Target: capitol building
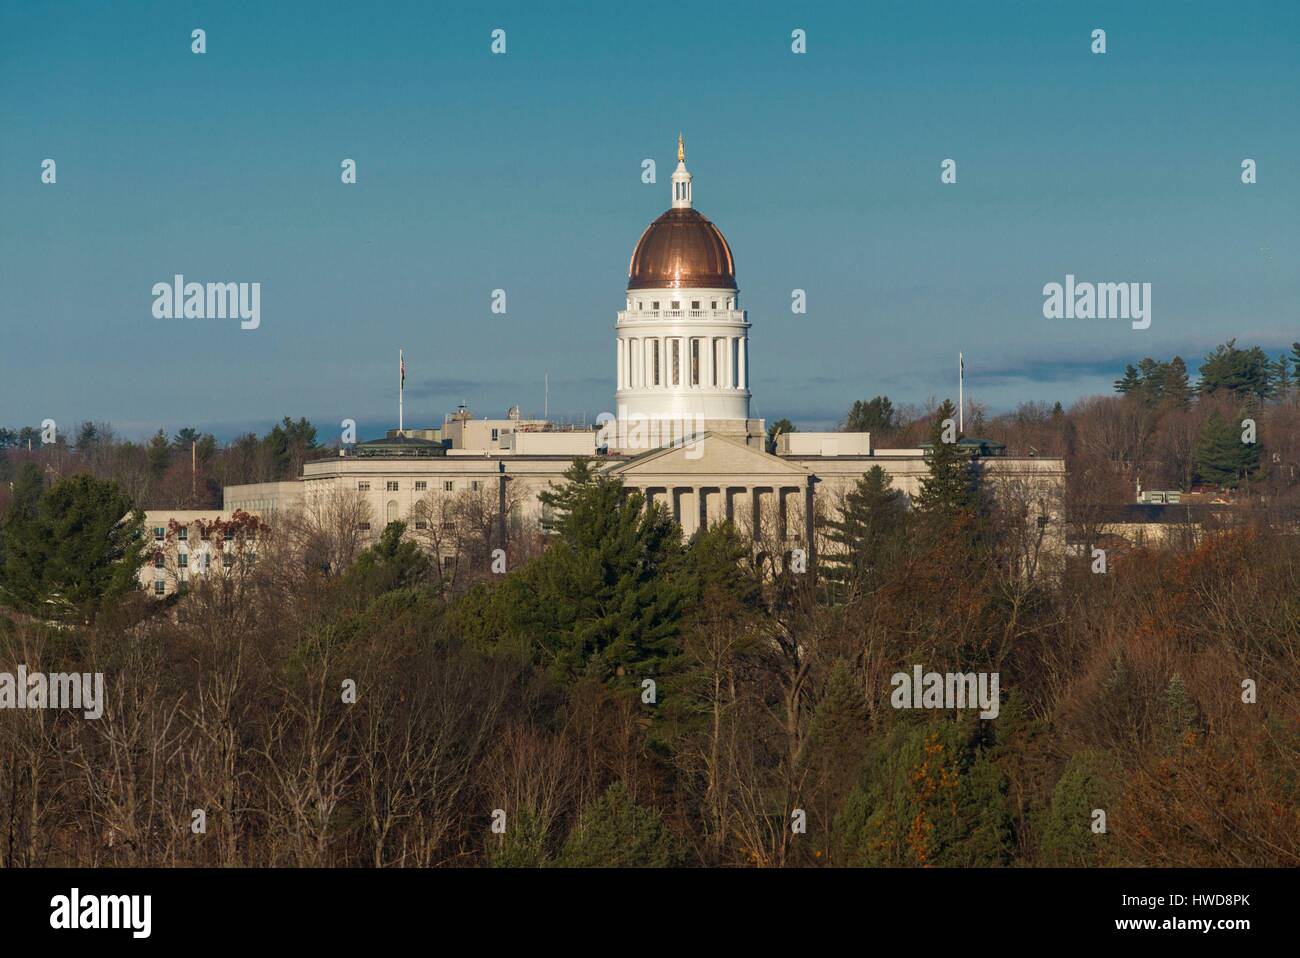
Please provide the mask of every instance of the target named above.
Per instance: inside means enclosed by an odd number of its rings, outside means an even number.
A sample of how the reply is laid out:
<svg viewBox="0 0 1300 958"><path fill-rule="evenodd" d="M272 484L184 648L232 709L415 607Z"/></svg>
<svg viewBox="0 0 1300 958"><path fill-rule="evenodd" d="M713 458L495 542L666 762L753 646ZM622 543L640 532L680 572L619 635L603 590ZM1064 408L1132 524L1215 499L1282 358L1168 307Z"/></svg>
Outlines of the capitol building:
<svg viewBox="0 0 1300 958"><path fill-rule="evenodd" d="M904 495L913 496L927 472L924 449L877 449L869 433L795 432L778 436L774 451L767 452L764 420L750 417L750 316L741 303L736 264L724 233L698 210L680 137L669 208L645 228L632 251L623 302L614 322L614 413L601 416L596 428L580 430L512 414L500 419L475 419L465 408L447 417L440 429L392 429L386 438L344 447L337 456L306 462L298 480L225 487L222 511L148 512L147 524L170 554L141 570L143 586L161 596L210 565L210 559L180 560L185 574L161 575L201 537L158 534L191 523L228 519L240 509L273 524L275 515L320 508L324 502L350 501L363 540L375 540L389 522L404 521L412 537L428 541L444 563L456 561L455 547L435 535L447 502L473 496L495 510L501 540L520 529L545 527L547 517L538 494L558 483L577 457L590 457L593 467L669 511L687 536L710 524L729 519L769 550L803 549L815 555L819 518L833 513L840 497L873 466L881 466ZM1030 491L1037 515L1053 516L1065 476L1062 459L995 455L982 459L985 477Z"/></svg>

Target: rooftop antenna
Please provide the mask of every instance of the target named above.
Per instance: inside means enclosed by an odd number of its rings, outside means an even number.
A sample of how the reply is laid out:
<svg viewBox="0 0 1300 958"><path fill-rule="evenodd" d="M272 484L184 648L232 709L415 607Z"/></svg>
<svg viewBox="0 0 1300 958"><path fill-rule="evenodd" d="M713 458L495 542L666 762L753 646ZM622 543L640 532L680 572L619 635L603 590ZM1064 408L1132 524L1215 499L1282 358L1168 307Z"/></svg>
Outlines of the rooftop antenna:
<svg viewBox="0 0 1300 958"><path fill-rule="evenodd" d="M959 351L959 413L958 434L964 436L964 355Z"/></svg>
<svg viewBox="0 0 1300 958"><path fill-rule="evenodd" d="M399 437L404 436L404 392L405 370L403 349L399 346Z"/></svg>

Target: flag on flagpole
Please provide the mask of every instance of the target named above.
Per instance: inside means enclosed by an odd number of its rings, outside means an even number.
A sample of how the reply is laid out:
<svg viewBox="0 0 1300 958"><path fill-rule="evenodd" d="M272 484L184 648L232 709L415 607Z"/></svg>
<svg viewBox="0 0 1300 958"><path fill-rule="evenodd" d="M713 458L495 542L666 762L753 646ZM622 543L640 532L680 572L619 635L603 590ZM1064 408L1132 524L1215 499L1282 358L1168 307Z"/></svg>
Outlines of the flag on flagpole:
<svg viewBox="0 0 1300 958"><path fill-rule="evenodd" d="M404 388L405 374L405 369L404 358L402 350L399 350L399 360L400 384Z"/></svg>

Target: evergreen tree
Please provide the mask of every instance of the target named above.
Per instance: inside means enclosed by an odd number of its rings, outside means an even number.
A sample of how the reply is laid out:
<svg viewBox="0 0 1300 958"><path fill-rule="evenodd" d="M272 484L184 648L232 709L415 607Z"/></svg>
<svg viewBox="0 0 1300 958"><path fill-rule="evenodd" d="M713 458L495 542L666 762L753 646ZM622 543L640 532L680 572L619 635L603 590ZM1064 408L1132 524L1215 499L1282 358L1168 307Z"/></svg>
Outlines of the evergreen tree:
<svg viewBox="0 0 1300 958"><path fill-rule="evenodd" d="M528 808L521 808L513 816L513 821L508 821L505 834L489 834L487 846L488 866L496 868L533 868L544 867L550 863L547 845L547 833L535 815Z"/></svg>
<svg viewBox="0 0 1300 958"><path fill-rule="evenodd" d="M34 578L42 564L38 557L34 557L30 554L41 547L39 540L30 541L24 546L31 560L30 564L17 566L6 574L6 539L12 536L25 534L25 530L37 521L37 512L44 487L43 472L35 463L27 462L20 467L13 482L11 499L6 513L0 517L0 600L10 605L15 603L6 600L6 577L17 583L15 588L24 593L36 590Z"/></svg>
<svg viewBox="0 0 1300 958"><path fill-rule="evenodd" d="M685 862L683 850L664 824L658 811L635 804L622 783L614 783L594 803L585 808L564 847L560 863L566 867L637 867L662 868L678 866Z"/></svg>
<svg viewBox="0 0 1300 958"><path fill-rule="evenodd" d="M423 581L431 570L430 560L423 550L414 542L402 539L407 528L404 522L396 521L388 524L375 545L362 551L346 574L347 582L361 589L365 595L373 597L389 591L405 588Z"/></svg>
<svg viewBox="0 0 1300 958"><path fill-rule="evenodd" d="M161 479L170 464L172 449L165 432L161 428L151 439L147 448L147 458L150 472L155 480Z"/></svg>
<svg viewBox="0 0 1300 958"><path fill-rule="evenodd" d="M1172 751L1178 749L1183 743L1188 732L1195 729L1198 721L1198 709L1179 673L1174 673L1166 687L1164 695L1164 707L1160 733L1167 749Z"/></svg>
<svg viewBox="0 0 1300 958"><path fill-rule="evenodd" d="M1185 408L1190 404L1192 393L1189 376L1185 362L1180 357L1176 356L1168 363L1162 365L1161 376L1161 387L1160 391L1162 400L1179 408Z"/></svg>
<svg viewBox="0 0 1300 958"><path fill-rule="evenodd" d="M867 705L860 683L849 663L837 659L827 676L825 688L815 708L809 734L806 764L811 774L811 784L815 791L815 824L829 823L856 783L870 742L870 729ZM819 835L822 844L828 844L829 836Z"/></svg>
<svg viewBox="0 0 1300 958"><path fill-rule="evenodd" d="M1154 406L1162 400L1165 366L1148 356L1139 363L1138 370L1141 382L1139 390L1139 397L1147 406Z"/></svg>
<svg viewBox="0 0 1300 958"><path fill-rule="evenodd" d="M688 592L687 604L689 608L712 613L723 607L733 616L761 613L764 609L760 572L747 562L752 552L752 545L743 539L732 522L722 522L698 531L692 538L674 572L675 577Z"/></svg>
<svg viewBox="0 0 1300 958"><path fill-rule="evenodd" d="M1204 424L1195 451L1195 468L1199 480L1221 486L1235 487L1244 479L1250 478L1259 468L1260 454L1258 443L1250 444L1242 442L1240 426L1226 421L1215 410Z"/></svg>
<svg viewBox="0 0 1300 958"><path fill-rule="evenodd" d="M576 458L563 475L563 483L557 487L553 485L539 494L539 499L543 506L542 526L545 531L563 533L566 520L574 502L588 490L596 480L596 475L592 470L591 460L587 458Z"/></svg>
<svg viewBox="0 0 1300 958"><path fill-rule="evenodd" d="M888 432L896 428L895 411L888 396L877 396L867 401L858 400L853 403L846 418L844 431L878 433Z"/></svg>
<svg viewBox="0 0 1300 958"><path fill-rule="evenodd" d="M276 475L282 479L296 479L302 464L316 446L317 430L304 416L296 422L286 415L262 440L262 445L270 456Z"/></svg>
<svg viewBox="0 0 1300 958"><path fill-rule="evenodd" d="M1200 369L1200 381L1197 389L1206 396L1221 392L1227 392L1241 399L1253 398L1262 399L1268 398L1272 391L1272 374L1271 365L1265 353L1258 346L1245 350L1235 348L1235 339L1217 347L1215 351L1207 356Z"/></svg>
<svg viewBox="0 0 1300 958"><path fill-rule="evenodd" d="M1136 367L1131 364L1126 364L1123 377L1113 382L1116 392L1127 395L1137 393L1143 383Z"/></svg>
<svg viewBox="0 0 1300 958"><path fill-rule="evenodd" d="M8 511L5 523L4 567L0 570L0 599L18 610L44 617L66 619L92 617L105 602L137 588L136 574L146 558L142 546L143 513L133 509L129 497L114 483L83 474L67 478L42 491L32 509L34 479L27 471Z"/></svg>
<svg viewBox="0 0 1300 958"><path fill-rule="evenodd" d="M963 514L972 514L977 511L979 503L978 473L972 456L956 442L944 442L945 421L955 417L952 401L945 400L937 412L930 436L930 447L927 454L928 475L920 479L920 490L913 500L914 507L925 516L951 519Z"/></svg>
<svg viewBox="0 0 1300 958"><path fill-rule="evenodd" d="M680 654L682 613L691 588L671 573L681 565L680 527L661 510L648 509L640 492L626 492L621 482L578 469L571 471L580 480L547 495L560 511L553 524L558 540L536 560L508 574L498 588L478 590L455 611L461 635L488 649L526 655L547 666L557 679L567 682L583 677L633 684L673 669Z"/></svg>
<svg viewBox="0 0 1300 958"><path fill-rule="evenodd" d="M1092 831L1093 809L1111 809L1120 794L1121 771L1116 761L1107 753L1085 749L1071 755L1053 791L1051 801L1044 820L1040 845L1045 864L1064 867L1098 867L1106 862L1107 836Z"/></svg>
<svg viewBox="0 0 1300 958"><path fill-rule="evenodd" d="M860 780L835 821L832 846L835 863L855 867L988 867L1006 864L1010 860L1014 842L1006 779L986 753L977 719L963 719L957 722L901 723L873 747Z"/></svg>
<svg viewBox="0 0 1300 958"><path fill-rule="evenodd" d="M826 536L835 545L820 557L821 569L834 594L844 596L865 588L879 579L882 565L897 553L906 517L905 504L901 493L891 487L890 476L879 466L873 466L845 497L840 514L826 524Z"/></svg>
<svg viewBox="0 0 1300 958"><path fill-rule="evenodd" d="M1282 353L1272 368L1273 390L1275 397L1282 401L1289 400L1294 386L1294 382L1291 376L1289 357Z"/></svg>
<svg viewBox="0 0 1300 958"><path fill-rule="evenodd" d="M87 421L80 424L77 430L75 444L78 451L84 453L90 450L102 440L97 426L93 422Z"/></svg>

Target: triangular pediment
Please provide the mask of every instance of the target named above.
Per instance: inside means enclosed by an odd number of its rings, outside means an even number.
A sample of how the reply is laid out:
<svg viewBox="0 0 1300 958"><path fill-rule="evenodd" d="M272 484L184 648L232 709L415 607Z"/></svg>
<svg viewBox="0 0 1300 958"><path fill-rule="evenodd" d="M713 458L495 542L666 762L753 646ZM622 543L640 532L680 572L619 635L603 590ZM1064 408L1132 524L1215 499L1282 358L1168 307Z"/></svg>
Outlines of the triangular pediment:
<svg viewBox="0 0 1300 958"><path fill-rule="evenodd" d="M756 449L734 438L706 431L699 438L680 440L668 446L640 454L629 460L611 465L606 471L610 476L636 480L672 475L689 476L765 476L804 480L809 474L808 470L799 465Z"/></svg>

